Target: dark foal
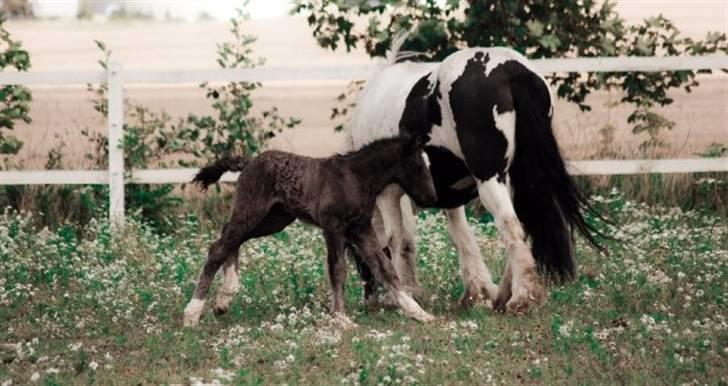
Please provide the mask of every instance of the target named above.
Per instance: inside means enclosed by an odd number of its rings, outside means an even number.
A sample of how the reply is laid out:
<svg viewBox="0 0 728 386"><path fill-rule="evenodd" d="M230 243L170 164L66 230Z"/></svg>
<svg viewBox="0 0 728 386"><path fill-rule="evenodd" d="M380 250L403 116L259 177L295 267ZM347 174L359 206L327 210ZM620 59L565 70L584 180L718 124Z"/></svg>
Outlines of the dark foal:
<svg viewBox="0 0 728 386"><path fill-rule="evenodd" d="M327 265L333 292L333 314L344 323L351 324L345 314L343 293L346 274L345 246L349 245L386 290L394 297L407 316L423 321L433 319L403 289L392 263L383 252L371 224L376 198L389 184L399 185L418 205L429 206L436 202L436 195L429 169L429 163L421 145L414 139L393 138L376 141L354 152L327 158L312 158L279 151L267 151L252 159L236 158L224 159L202 169L193 180L204 189L215 182L227 171L241 171L237 184L237 194L230 220L223 228L219 239L213 243L192 299L185 309L184 324L189 327L198 323L212 279L222 265L224 272L224 282L214 306L215 313L225 313L239 285L238 251L241 244L247 240L272 234L282 230L296 219L319 226L323 230L328 252Z"/></svg>

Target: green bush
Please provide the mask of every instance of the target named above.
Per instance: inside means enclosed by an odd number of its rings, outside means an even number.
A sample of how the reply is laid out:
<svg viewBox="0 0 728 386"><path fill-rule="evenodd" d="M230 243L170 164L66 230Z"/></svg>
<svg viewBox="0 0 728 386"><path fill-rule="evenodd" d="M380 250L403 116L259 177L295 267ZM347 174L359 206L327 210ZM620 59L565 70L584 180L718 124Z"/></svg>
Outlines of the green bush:
<svg viewBox="0 0 728 386"><path fill-rule="evenodd" d="M14 129L17 122L31 123L29 112L30 108L29 104L32 99L31 91L24 86L10 85L0 85L0 156L3 157L0 163L0 170L7 168L10 156L17 154L24 143L8 132ZM6 69L13 69L17 71L27 71L31 66L29 53L22 48L22 44L18 41L12 39L10 33L4 28L5 16L0 11L0 71L6 71Z"/></svg>

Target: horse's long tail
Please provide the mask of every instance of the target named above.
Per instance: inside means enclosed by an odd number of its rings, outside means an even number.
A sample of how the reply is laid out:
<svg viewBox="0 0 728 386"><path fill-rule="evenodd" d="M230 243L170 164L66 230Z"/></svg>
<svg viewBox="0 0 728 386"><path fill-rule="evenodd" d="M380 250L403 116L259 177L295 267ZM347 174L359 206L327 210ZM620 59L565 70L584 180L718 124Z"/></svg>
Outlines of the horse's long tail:
<svg viewBox="0 0 728 386"><path fill-rule="evenodd" d="M558 281L572 279L575 273L575 265L573 241L573 230L577 231L594 247L602 252L606 252L595 238L603 235L584 219L584 212L589 212L601 218L579 190L569 175L552 130L551 109L551 97L545 81L535 73L524 68L523 72L515 76L512 80L511 90L516 110L515 155L509 170L516 214L524 226L532 241L532 252L540 270L547 278Z"/></svg>
<svg viewBox="0 0 728 386"><path fill-rule="evenodd" d="M392 41L389 49L386 54L386 64L389 65L397 63L401 58L401 54L408 55L407 53L400 53L402 47L411 34L411 30L406 29L402 29L395 34L392 38Z"/></svg>
<svg viewBox="0 0 728 386"><path fill-rule="evenodd" d="M225 172L230 171L242 171L251 159L243 157L227 157L216 161L210 165L204 167L197 173L192 181L193 184L197 184L200 190L206 190L212 184L218 181Z"/></svg>

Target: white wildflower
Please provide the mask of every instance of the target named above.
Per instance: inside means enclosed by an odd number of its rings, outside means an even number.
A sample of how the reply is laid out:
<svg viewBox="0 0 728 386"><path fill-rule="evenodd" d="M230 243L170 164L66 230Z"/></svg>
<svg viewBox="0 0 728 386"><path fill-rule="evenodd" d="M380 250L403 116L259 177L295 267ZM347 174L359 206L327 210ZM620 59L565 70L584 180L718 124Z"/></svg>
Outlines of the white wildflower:
<svg viewBox="0 0 728 386"><path fill-rule="evenodd" d="M562 336L567 337L571 336L571 332L573 327L573 321L569 321L566 323L562 324L559 328L559 334Z"/></svg>

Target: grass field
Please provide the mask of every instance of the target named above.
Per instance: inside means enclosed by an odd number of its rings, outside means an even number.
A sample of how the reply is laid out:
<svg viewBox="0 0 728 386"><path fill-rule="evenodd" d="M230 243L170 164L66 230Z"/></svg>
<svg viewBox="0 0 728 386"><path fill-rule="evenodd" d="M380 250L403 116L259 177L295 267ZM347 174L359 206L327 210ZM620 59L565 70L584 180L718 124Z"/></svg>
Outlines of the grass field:
<svg viewBox="0 0 728 386"><path fill-rule="evenodd" d="M622 228L609 231L621 240L607 243L611 256L600 256L579 243L579 273L577 281L549 289L546 303L527 316L500 315L483 308L460 310L454 304L462 291L457 255L448 238L443 214L420 211L418 225L419 272L427 294L423 307L439 316L436 322L421 325L393 311L368 312L360 302L362 291L351 267L347 288L347 309L359 327L346 332L335 328L327 313L329 289L323 264L325 249L318 230L297 224L275 236L246 243L241 250L241 289L228 314L217 318L207 308L199 327L183 330L180 317L215 231L191 215L183 219L174 234L162 236L131 220L124 234L112 239L107 222L92 222L81 229L69 226L52 230L35 228L33 214L4 213L0 220L0 385L51 384L162 384L170 383L403 385L408 384L728 384L728 229L724 218L715 214L669 208L651 208L628 201L617 193L595 199ZM504 266L504 254L492 223L485 220L476 224L479 243L490 268L498 276Z"/></svg>

